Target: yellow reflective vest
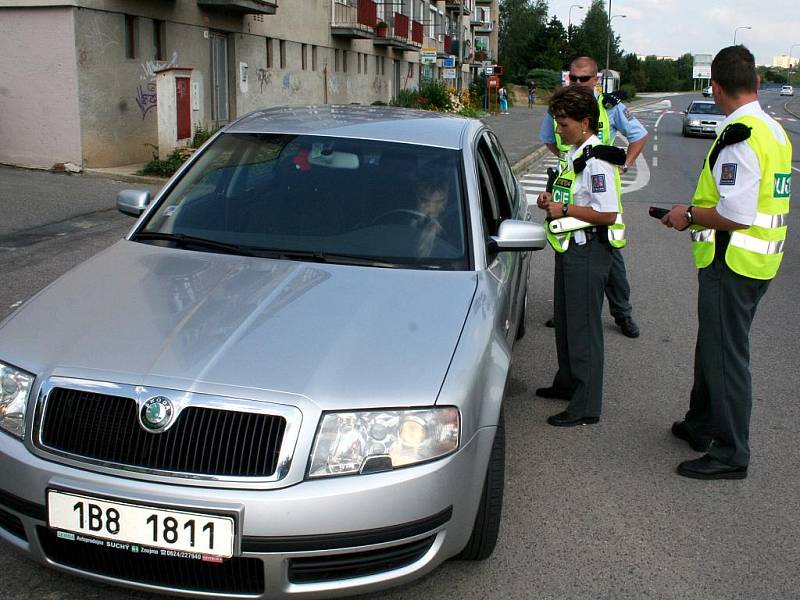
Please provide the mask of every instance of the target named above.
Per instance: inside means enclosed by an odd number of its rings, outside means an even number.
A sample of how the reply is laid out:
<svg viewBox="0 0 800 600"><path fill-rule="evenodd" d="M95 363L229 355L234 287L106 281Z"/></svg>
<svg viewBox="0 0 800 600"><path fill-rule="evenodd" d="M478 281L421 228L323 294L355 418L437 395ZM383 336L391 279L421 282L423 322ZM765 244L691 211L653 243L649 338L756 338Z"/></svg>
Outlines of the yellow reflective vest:
<svg viewBox="0 0 800 600"><path fill-rule="evenodd" d="M768 124L756 116L746 115L734 120L733 123L742 123L751 129L751 136L744 143L749 144L758 159L761 171L755 221L750 227L730 232L730 238L725 256L726 263L731 270L741 275L755 279L768 280L775 276L782 260L787 230L787 217L791 192L792 150L791 144L785 133L781 130L784 140L782 144L777 141ZM693 206L704 208L715 208L720 200L720 194L712 173L710 161L713 144L704 164L692 202ZM716 230L693 225L691 231L693 256L697 268L703 268L711 264L714 258Z"/></svg>

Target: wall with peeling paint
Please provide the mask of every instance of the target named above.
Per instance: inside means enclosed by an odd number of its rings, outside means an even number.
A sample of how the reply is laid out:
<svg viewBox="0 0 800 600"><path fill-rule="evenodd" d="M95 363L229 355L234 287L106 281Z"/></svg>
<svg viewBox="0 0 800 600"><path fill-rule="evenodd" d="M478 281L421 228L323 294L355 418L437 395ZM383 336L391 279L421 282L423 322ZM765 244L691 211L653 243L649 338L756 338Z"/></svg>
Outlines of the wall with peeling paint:
<svg viewBox="0 0 800 600"><path fill-rule="evenodd" d="M72 8L43 8L39 9L0 9L0 39L2 43L0 54L0 163L22 165L39 168L50 168L57 163L81 164L80 131L78 100L78 84Z"/></svg>

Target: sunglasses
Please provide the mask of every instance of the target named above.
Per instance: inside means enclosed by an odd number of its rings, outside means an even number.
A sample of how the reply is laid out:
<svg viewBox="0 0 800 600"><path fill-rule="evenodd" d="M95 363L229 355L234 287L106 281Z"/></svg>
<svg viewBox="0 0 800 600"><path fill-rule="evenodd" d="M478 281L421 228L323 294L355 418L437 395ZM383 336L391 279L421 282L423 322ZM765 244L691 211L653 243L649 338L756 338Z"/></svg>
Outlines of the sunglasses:
<svg viewBox="0 0 800 600"><path fill-rule="evenodd" d="M568 76L571 82L577 82L586 83L597 76L589 75L578 76L570 73Z"/></svg>

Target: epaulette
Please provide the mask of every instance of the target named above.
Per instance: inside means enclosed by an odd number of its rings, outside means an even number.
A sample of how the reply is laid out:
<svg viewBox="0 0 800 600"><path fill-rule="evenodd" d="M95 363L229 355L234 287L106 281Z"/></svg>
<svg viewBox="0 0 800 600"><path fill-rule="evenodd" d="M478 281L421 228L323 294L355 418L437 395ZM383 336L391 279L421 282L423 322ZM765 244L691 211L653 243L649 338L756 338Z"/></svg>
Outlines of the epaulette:
<svg viewBox="0 0 800 600"><path fill-rule="evenodd" d="M709 166L712 171L721 150L725 147L745 141L750 138L752 132L752 128L742 123L731 123L720 133L709 155Z"/></svg>
<svg viewBox="0 0 800 600"><path fill-rule="evenodd" d="M599 145L585 147L581 156L573 160L573 166L575 173L580 173L585 169L587 162L590 158L595 158L602 160L611 164L621 166L625 164L626 160L626 153L624 149L614 146Z"/></svg>

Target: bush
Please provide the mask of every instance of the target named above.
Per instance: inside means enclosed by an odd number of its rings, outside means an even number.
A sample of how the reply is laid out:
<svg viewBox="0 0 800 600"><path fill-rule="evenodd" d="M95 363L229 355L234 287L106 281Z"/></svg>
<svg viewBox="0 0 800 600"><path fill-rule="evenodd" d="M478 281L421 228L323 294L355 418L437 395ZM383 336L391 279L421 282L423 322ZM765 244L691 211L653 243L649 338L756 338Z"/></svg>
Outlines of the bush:
<svg viewBox="0 0 800 600"><path fill-rule="evenodd" d="M396 97L392 99L391 104L393 106L408 108L420 108L418 100L418 94L417 90L402 89L398 93Z"/></svg>
<svg viewBox="0 0 800 600"><path fill-rule="evenodd" d="M193 148L199 148L204 143L218 131L218 127L216 128L208 129L203 126L198 124L195 129L195 130L190 146Z"/></svg>
<svg viewBox="0 0 800 600"><path fill-rule="evenodd" d="M443 81L437 80L422 81L419 89L408 89L400 90L397 96L392 100L391 105L400 107L431 110L438 111L449 111L453 109L452 99L447 85Z"/></svg>
<svg viewBox="0 0 800 600"><path fill-rule="evenodd" d="M373 102L372 101L371 106L387 106L387 103L380 100L377 100Z"/></svg>
<svg viewBox="0 0 800 600"><path fill-rule="evenodd" d="M169 154L165 160L158 159L158 147L151 144L147 144L154 149L153 155L153 159L144 166L141 170L137 172L137 175L152 175L164 177L169 177L175 173L185 161L188 155L185 148L176 148Z"/></svg>
<svg viewBox="0 0 800 600"><path fill-rule="evenodd" d="M620 86L620 91L624 92L625 96L625 101L630 102L636 98L637 90L633 84L627 83Z"/></svg>
<svg viewBox="0 0 800 600"><path fill-rule="evenodd" d="M534 81L537 85L537 92L541 89L555 89L561 85L561 72L553 70L537 68L529 70L526 76L526 85Z"/></svg>
<svg viewBox="0 0 800 600"><path fill-rule="evenodd" d="M484 113L478 109L471 106L466 105L461 108L457 113L459 115L464 117L473 118L478 118Z"/></svg>

